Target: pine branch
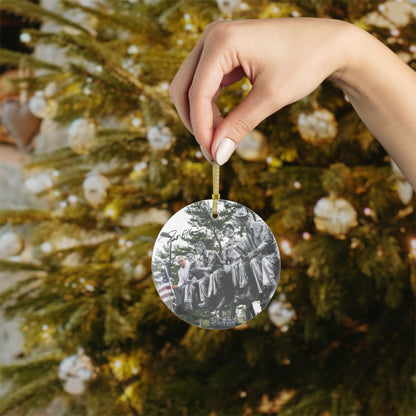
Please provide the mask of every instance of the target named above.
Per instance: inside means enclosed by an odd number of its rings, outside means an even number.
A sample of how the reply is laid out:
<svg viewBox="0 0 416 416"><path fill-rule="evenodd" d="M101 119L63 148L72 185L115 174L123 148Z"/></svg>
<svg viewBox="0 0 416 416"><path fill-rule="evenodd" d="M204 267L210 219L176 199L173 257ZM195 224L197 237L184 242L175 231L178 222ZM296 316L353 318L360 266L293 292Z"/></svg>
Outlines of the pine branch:
<svg viewBox="0 0 416 416"><path fill-rule="evenodd" d="M2 8L13 12L16 14L35 20L42 21L46 19L52 20L59 24L63 26L70 26L81 31L85 33L90 33L86 28L79 24L63 17L61 14L55 13L41 6L29 1L25 0L2 0L1 6Z"/></svg>
<svg viewBox="0 0 416 416"><path fill-rule="evenodd" d="M0 414L16 410L25 414L29 411L42 406L46 406L50 401L60 390L60 384L56 367L59 362L56 360L51 360L47 359L36 362L31 365L23 364L23 366L0 367L0 374L6 381L10 378L17 378L20 383L15 383L13 388L9 390L7 394L0 398Z"/></svg>
<svg viewBox="0 0 416 416"><path fill-rule="evenodd" d="M133 33L138 33L145 34L148 38L153 40L157 39L161 39L161 34L156 25L152 21L147 18L146 13L138 13L133 16L119 13L109 13L103 10L88 7L76 2L68 0L62 1L63 6L72 9L77 8L89 14L97 17L102 24L112 26L116 25L124 30L128 29Z"/></svg>
<svg viewBox="0 0 416 416"><path fill-rule="evenodd" d="M62 71L62 67L35 58L29 54L12 51L5 49L0 48L0 64L5 64L6 63L17 67L21 64L23 59L26 66L36 69L45 69L53 71Z"/></svg>
<svg viewBox="0 0 416 416"><path fill-rule="evenodd" d="M0 293L0 304L2 309L6 312L6 316L10 318L14 316L20 312L19 305L15 306L19 296L21 296L24 290L26 290L26 293L31 290L31 286L32 284L36 285L39 280L37 276L30 276L16 283L11 286L6 290Z"/></svg>
<svg viewBox="0 0 416 416"><path fill-rule="evenodd" d="M33 263L28 263L17 261L13 261L1 260L0 258L0 270L9 271L41 271L44 269L41 265Z"/></svg>
<svg viewBox="0 0 416 416"><path fill-rule="evenodd" d="M128 406L130 410L134 416L140 416L140 414L137 410L133 405L129 396L125 394L125 388L129 386L124 383L120 382L114 373L110 365L107 362L107 369L112 378L113 382L115 382L118 390L120 394L120 396L125 396Z"/></svg>
<svg viewBox="0 0 416 416"><path fill-rule="evenodd" d="M0 211L0 226L8 223L17 224L22 224L30 222L43 221L52 219L53 214L50 212L45 210L27 209L23 209L19 210L8 210Z"/></svg>
<svg viewBox="0 0 416 416"><path fill-rule="evenodd" d="M52 398L60 391L57 368L60 361L54 358L47 357L30 362L26 362L16 365L0 367L0 376L4 381L13 380L13 388L9 390L7 394L0 399L0 413L3 414L14 409L21 411L24 409L28 410L47 405Z"/></svg>
<svg viewBox="0 0 416 416"><path fill-rule="evenodd" d="M54 356L46 356L31 360L25 360L24 362L20 362L16 364L10 365L5 366L5 365L0 366L0 378L5 381L14 378L20 382L25 382L30 380L34 372L39 372L43 373L48 370L58 365L61 359Z"/></svg>
<svg viewBox="0 0 416 416"><path fill-rule="evenodd" d="M70 45L71 49L76 51L77 55L82 55L90 58L96 62L101 64L104 68L112 72L112 74L118 78L120 82L135 86L140 92L143 90L143 86L141 82L126 70L119 65L120 61L120 56L109 47L90 36L76 35L71 35L64 32L60 32L56 39L62 46L66 46Z"/></svg>
<svg viewBox="0 0 416 416"><path fill-rule="evenodd" d="M78 166L82 165L82 163L85 159L85 157L75 155L73 151L68 147L64 147L56 150L45 153L33 153L31 161L29 164L25 165L25 169L27 170L59 166L61 168L68 166L72 166L75 164Z"/></svg>

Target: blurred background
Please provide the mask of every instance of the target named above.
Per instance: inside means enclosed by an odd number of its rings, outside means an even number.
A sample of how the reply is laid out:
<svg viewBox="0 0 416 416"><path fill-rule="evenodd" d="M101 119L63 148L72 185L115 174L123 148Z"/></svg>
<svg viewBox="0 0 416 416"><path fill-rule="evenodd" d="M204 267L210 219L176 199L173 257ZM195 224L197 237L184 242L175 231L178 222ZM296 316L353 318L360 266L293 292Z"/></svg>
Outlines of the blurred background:
<svg viewBox="0 0 416 416"><path fill-rule="evenodd" d="M309 96L269 117L247 136L221 172L221 197L246 205L265 220L275 235L283 259L279 287L270 305L252 320L231 330L205 330L187 325L172 314L159 298L151 274L152 247L160 229L173 214L188 204L212 197L211 167L178 117L168 95L169 82L209 22L224 19L323 17L348 21L369 32L394 51L407 64L416 70L416 2L412 0L293 0L284 2L261 0L78 0L1 0L0 101L1 106L0 161L0 415L70 416L79 415L415 415L415 326L416 260L415 199L411 186L353 110L346 95L328 80ZM226 89L217 102L225 117L251 89L245 79ZM170 279L176 284L177 265Z"/></svg>

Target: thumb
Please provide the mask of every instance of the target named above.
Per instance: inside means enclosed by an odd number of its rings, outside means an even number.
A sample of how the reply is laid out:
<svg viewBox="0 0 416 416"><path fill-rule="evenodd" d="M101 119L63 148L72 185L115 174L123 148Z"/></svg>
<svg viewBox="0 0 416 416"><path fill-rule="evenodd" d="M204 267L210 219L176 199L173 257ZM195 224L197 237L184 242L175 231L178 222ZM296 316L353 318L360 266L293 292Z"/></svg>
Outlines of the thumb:
<svg viewBox="0 0 416 416"><path fill-rule="evenodd" d="M254 85L252 89L242 102L219 124L215 131L211 150L216 162L220 165L225 164L229 159L242 139L262 121L271 114L276 111L273 107L273 93L269 87L264 88Z"/></svg>

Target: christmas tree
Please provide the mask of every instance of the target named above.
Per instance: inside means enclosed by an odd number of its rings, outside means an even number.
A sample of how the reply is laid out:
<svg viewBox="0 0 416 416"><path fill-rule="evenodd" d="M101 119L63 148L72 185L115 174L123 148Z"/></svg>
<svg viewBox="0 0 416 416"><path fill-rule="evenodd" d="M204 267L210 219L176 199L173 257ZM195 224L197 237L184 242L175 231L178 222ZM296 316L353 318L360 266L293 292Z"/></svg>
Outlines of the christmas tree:
<svg viewBox="0 0 416 416"><path fill-rule="evenodd" d="M25 105L42 121L29 164L25 166L26 186L38 196L42 208L0 211L1 270L24 273L24 278L1 295L1 304L8 317L20 316L25 340L25 355L14 365L0 367L0 377L11 382L10 390L0 400L1 415L32 415L59 400L62 415L238 415L261 414L298 415L409 415L415 412L415 326L416 258L415 204L412 189L376 140L360 120L341 90L328 80L307 97L269 117L250 133L221 172L221 197L247 206L265 219L279 243L283 263L278 289L269 308L247 323L228 330L204 330L181 322L161 301L152 282L151 265L152 247L162 226L171 215L192 202L212 198L211 166L176 114L168 94L168 84L208 23L220 19L323 17L346 20L368 30L414 68L416 60L415 7L412 1L324 0L273 2L265 0L177 0L114 0L46 1L36 4L28 1L2 0L2 7L29 20L42 22L40 29L27 29L20 38L35 49L31 56L1 49L2 61L36 71L34 76L23 76L15 81L32 96ZM217 102L225 116L250 91L250 84L244 80L228 88ZM401 18L391 17L400 3ZM170 272L175 284L178 265Z"/></svg>

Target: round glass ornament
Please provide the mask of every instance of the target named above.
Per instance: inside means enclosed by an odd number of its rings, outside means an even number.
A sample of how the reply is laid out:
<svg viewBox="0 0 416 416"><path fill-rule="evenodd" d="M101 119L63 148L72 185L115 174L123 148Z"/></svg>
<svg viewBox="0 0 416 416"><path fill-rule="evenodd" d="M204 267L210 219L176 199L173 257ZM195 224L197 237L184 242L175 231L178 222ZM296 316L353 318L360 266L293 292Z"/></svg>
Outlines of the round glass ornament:
<svg viewBox="0 0 416 416"><path fill-rule="evenodd" d="M219 199L218 204L218 217L212 218L212 200L199 201L185 207L172 216L159 233L153 250L152 261L152 271L157 292L167 307L180 318L189 324L206 329L225 329L235 327L252 319L265 308L273 296L279 280L281 267L280 254L276 241L270 229L259 216L248 208L235 202Z"/></svg>

